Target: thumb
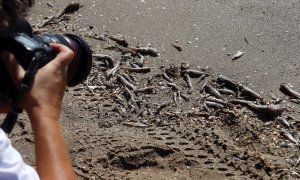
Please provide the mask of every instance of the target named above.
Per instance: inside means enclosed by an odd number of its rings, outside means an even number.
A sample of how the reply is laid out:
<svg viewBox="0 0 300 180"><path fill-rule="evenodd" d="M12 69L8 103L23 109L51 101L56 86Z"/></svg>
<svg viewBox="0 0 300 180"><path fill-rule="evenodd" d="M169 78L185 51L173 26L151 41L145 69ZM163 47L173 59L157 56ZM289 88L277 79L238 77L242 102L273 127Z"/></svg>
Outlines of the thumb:
<svg viewBox="0 0 300 180"><path fill-rule="evenodd" d="M25 74L25 71L21 65L19 64L14 56L14 55L7 51L3 51L5 52L2 52L1 56L10 75L16 86L17 87L19 87L19 85Z"/></svg>

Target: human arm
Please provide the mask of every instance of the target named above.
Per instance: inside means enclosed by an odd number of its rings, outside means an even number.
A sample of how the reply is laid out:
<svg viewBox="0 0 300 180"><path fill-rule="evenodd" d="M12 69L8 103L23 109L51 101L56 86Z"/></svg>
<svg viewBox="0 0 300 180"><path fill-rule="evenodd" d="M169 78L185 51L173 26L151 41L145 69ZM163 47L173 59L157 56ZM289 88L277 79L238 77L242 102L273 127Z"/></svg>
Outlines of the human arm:
<svg viewBox="0 0 300 180"><path fill-rule="evenodd" d="M57 44L52 44L51 46L57 54L56 58L42 68L38 70L31 88L28 91L22 99L21 106L27 113L30 119L34 135L35 144L36 160L37 171L41 179L76 179L68 155L62 134L60 128L59 119L63 97L66 85L66 76L67 66L73 58L73 52L65 46ZM18 86L25 73L24 69L19 65L13 55L5 51L2 56L7 68L15 83Z"/></svg>

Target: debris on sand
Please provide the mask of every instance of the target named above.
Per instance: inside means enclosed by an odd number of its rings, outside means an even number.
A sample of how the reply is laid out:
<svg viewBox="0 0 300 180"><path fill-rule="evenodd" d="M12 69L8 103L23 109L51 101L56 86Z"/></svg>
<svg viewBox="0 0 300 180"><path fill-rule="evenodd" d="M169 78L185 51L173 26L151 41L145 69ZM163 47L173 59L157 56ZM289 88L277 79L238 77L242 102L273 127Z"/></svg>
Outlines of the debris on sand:
<svg viewBox="0 0 300 180"><path fill-rule="evenodd" d="M46 19L48 20L44 21L41 25L39 25L40 28L44 27L53 22L54 22L59 19L64 15L66 14L70 14L75 12L79 10L81 6L78 2L70 2L66 7L57 14L51 16Z"/></svg>
<svg viewBox="0 0 300 180"><path fill-rule="evenodd" d="M129 44L126 39L120 36L113 35L108 37L110 38L110 39L114 41L121 46L128 47Z"/></svg>
<svg viewBox="0 0 300 180"><path fill-rule="evenodd" d="M183 50L182 46L181 46L177 43L172 43L172 46L178 50L178 51L182 51Z"/></svg>
<svg viewBox="0 0 300 180"><path fill-rule="evenodd" d="M244 55L245 52L239 51L238 51L233 55L232 60L236 60L240 58Z"/></svg>
<svg viewBox="0 0 300 180"><path fill-rule="evenodd" d="M55 16L58 18L59 18L66 14L70 14L75 12L79 10L81 6L80 7L80 3L76 2L71 2L57 15Z"/></svg>
<svg viewBox="0 0 300 180"><path fill-rule="evenodd" d="M278 105L272 105L274 104L266 105L261 105L255 104L252 102L244 100L234 99L236 100L230 100L230 103L237 104L245 105L255 112L258 113L264 114L270 116L278 116L282 114L286 109L281 107Z"/></svg>
<svg viewBox="0 0 300 180"><path fill-rule="evenodd" d="M300 93L296 91L289 87L286 83L282 83L280 86L280 91L287 95L292 97L295 98L300 99Z"/></svg>

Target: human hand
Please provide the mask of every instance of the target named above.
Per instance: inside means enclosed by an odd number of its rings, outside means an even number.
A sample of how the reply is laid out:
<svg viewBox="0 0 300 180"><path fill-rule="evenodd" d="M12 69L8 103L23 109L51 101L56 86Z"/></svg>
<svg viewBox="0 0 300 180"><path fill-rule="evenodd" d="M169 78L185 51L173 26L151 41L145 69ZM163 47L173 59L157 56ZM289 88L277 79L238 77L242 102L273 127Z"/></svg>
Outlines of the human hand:
<svg viewBox="0 0 300 180"><path fill-rule="evenodd" d="M22 99L20 105L28 114L39 114L45 116L56 118L59 116L62 101L66 85L66 76L67 66L72 60L74 55L72 51L67 47L63 45L57 44L50 44L57 56L50 62L40 69L38 71L36 75L33 83L30 89L26 93ZM2 57L9 72L16 86L18 87L25 74L25 71L12 54L8 52L3 52ZM2 110L6 110L4 109L8 106L3 106Z"/></svg>

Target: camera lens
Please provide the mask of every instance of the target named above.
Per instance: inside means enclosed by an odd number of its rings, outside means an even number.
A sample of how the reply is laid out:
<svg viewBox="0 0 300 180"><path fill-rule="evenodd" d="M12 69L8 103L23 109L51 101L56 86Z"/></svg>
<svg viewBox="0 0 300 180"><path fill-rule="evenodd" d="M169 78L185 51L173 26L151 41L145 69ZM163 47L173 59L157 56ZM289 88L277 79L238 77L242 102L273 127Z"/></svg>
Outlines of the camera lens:
<svg viewBox="0 0 300 180"><path fill-rule="evenodd" d="M67 34L63 36L61 35L45 35L41 36L35 35L32 37L37 41L41 43L56 43L65 45L71 49L74 53L74 57L73 61L69 64L68 68L67 77L67 85L70 86L74 86L84 81L87 77L88 76L91 69L92 63L92 54L90 48L86 42L79 36L71 34Z"/></svg>

